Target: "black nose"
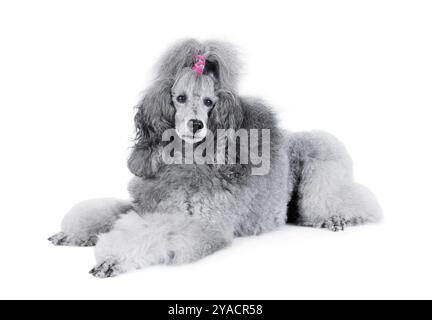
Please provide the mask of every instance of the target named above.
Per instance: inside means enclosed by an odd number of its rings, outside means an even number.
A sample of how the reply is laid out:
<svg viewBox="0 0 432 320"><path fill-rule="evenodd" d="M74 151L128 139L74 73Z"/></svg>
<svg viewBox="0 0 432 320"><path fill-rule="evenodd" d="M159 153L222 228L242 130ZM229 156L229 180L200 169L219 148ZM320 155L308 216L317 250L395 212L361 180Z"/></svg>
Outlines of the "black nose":
<svg viewBox="0 0 432 320"><path fill-rule="evenodd" d="M203 129L204 125L202 121L197 119L192 119L188 121L188 125L189 129L191 129L193 133L194 134L200 130Z"/></svg>

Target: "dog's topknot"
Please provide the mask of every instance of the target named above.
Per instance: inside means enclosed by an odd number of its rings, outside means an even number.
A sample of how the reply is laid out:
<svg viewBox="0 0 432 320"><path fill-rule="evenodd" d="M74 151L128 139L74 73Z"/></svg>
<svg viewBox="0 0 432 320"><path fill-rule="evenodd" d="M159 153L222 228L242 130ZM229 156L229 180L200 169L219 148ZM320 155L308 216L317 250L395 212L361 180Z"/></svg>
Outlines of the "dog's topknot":
<svg viewBox="0 0 432 320"><path fill-rule="evenodd" d="M193 39L187 39L179 42L172 46L162 58L157 65L157 80L175 80L184 68L191 68L195 65L197 55L201 55L205 57L206 61L206 65L204 73L213 75L216 79L220 88L236 90L238 77L241 70L241 66L238 59L237 50L229 43L218 41L199 42Z"/></svg>

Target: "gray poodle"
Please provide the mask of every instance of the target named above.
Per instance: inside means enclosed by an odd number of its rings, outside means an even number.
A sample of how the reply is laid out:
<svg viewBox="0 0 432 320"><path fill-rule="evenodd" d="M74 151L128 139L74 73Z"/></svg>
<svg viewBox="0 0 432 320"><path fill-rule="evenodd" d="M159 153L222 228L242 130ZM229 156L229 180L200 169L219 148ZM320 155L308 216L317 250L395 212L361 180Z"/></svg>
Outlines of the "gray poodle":
<svg viewBox="0 0 432 320"><path fill-rule="evenodd" d="M134 175L129 185L130 202L108 198L84 201L72 208L63 219L60 232L49 239L54 245L95 246L96 265L89 273L102 278L115 276L128 271L156 264L177 264L195 261L229 245L235 237L250 236L273 230L288 223L338 231L348 226L377 221L381 216L381 210L375 198L367 188L353 181L352 162L343 145L331 135L323 132L288 133L278 128L274 114L266 105L257 100L239 96L236 90L239 66L235 52L229 44L218 42L202 42L188 40L175 45L158 63L157 76L153 84L146 92L138 107L135 119L137 134L133 150L128 161L128 167ZM214 152L206 148L203 154L209 162L186 161L184 154L187 148L195 150L207 142L229 141L236 147L247 147L236 134L240 130L246 133L246 143L250 139L250 153L252 153L253 132L259 132L255 152L261 159L262 166L268 165L268 170L253 173L257 165L248 161L238 161L242 154L236 148L234 152L218 146ZM225 136L211 135L223 129L231 129ZM180 155L176 162L166 161L173 154ZM222 162L210 160L227 156L229 161ZM175 132L167 139L163 135L171 130Z"/></svg>

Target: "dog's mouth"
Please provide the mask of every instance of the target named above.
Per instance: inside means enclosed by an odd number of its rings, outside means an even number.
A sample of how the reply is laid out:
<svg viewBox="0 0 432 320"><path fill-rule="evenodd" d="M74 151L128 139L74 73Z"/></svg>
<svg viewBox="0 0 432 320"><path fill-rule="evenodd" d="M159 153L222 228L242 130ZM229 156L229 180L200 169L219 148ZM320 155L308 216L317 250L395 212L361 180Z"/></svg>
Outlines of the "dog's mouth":
<svg viewBox="0 0 432 320"><path fill-rule="evenodd" d="M177 133L180 138L186 142L191 144L196 143L201 141L206 137L204 136L199 135L185 134L180 134L178 131Z"/></svg>
<svg viewBox="0 0 432 320"><path fill-rule="evenodd" d="M196 143L202 141L207 135L208 131L206 125L202 126L199 130L194 130L186 125L182 125L180 126L176 126L175 130L180 139L187 142L188 143Z"/></svg>
<svg viewBox="0 0 432 320"><path fill-rule="evenodd" d="M207 136L208 130L206 125L203 121L195 119L190 119L192 120L176 123L175 129L178 136L179 137L186 142L191 144L200 142Z"/></svg>

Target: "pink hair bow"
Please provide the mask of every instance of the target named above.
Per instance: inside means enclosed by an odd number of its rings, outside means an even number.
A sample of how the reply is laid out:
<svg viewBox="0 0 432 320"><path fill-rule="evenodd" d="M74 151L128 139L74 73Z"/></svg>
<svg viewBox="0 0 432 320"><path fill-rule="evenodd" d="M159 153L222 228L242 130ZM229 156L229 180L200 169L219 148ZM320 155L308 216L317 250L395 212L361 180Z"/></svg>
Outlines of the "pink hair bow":
<svg viewBox="0 0 432 320"><path fill-rule="evenodd" d="M196 62L192 69L198 73L200 75L204 74L203 73L206 61L205 57L202 55L197 55L196 58Z"/></svg>

